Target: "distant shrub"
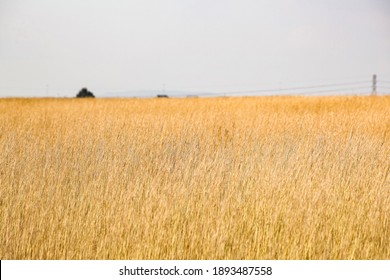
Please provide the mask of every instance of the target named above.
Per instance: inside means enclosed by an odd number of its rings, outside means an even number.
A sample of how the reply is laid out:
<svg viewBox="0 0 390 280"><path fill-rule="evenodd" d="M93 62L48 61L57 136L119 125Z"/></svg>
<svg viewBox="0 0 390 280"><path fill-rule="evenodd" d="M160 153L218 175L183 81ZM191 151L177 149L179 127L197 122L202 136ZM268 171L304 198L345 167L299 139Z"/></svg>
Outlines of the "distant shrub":
<svg viewBox="0 0 390 280"><path fill-rule="evenodd" d="M86 88L82 88L76 96L78 98L93 98L95 97L92 92L91 92Z"/></svg>

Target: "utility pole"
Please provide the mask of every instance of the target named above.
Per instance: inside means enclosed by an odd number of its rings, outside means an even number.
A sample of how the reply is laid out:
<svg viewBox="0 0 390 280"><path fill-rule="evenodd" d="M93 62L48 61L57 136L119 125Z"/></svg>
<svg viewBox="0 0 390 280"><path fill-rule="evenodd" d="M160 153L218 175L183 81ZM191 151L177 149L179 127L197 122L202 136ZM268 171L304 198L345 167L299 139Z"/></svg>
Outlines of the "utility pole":
<svg viewBox="0 0 390 280"><path fill-rule="evenodd" d="M373 75L372 86L372 94L370 95L375 96L377 95L377 78L376 74Z"/></svg>

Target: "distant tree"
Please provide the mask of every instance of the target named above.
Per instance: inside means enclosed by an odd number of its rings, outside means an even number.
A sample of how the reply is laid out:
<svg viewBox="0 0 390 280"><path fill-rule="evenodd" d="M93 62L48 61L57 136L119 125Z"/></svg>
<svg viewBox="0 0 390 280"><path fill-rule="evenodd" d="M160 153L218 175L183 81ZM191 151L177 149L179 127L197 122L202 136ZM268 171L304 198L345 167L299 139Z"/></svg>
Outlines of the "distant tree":
<svg viewBox="0 0 390 280"><path fill-rule="evenodd" d="M160 98L168 98L168 95L160 94L158 94L157 97Z"/></svg>
<svg viewBox="0 0 390 280"><path fill-rule="evenodd" d="M91 92L86 88L82 88L76 96L78 98L93 98L95 97L92 92Z"/></svg>

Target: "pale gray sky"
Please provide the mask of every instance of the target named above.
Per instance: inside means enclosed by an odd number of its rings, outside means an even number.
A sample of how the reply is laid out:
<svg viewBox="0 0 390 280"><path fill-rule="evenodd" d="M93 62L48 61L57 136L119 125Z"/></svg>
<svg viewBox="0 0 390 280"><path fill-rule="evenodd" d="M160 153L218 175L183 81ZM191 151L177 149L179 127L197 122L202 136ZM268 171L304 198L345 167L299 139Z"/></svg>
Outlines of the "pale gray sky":
<svg viewBox="0 0 390 280"><path fill-rule="evenodd" d="M384 80L390 81L390 1L384 0L173 0L0 0L0 96L74 96L81 87L87 87L98 95L108 92L145 89L160 90L165 83L167 90L179 90L209 92L234 91L291 86L367 80L376 72L379 81Z"/></svg>

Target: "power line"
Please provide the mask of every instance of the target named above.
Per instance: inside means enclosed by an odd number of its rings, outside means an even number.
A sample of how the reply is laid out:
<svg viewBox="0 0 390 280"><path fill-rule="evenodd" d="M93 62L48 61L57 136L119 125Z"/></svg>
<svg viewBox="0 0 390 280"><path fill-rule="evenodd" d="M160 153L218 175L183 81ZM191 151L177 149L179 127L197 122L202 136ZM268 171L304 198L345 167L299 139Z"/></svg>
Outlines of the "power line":
<svg viewBox="0 0 390 280"><path fill-rule="evenodd" d="M275 88L280 87L284 84L287 85L291 85L288 87L294 87L300 84L307 84L311 85L312 84L316 85L317 84L322 85L327 83L327 82L339 84L339 83L346 84L353 84L355 83L350 81L364 81L364 77L360 76L361 77L354 77L333 79L309 80L302 81L285 79L281 80L265 81L256 83L246 84L247 85L239 84L217 84L199 85L185 86L181 85L176 87L177 89L182 90L186 90L191 89L195 91L198 87L200 92L202 91L201 88L218 88L216 87L223 88L237 88L250 87L254 88L261 87L265 87ZM366 80L370 83L371 81ZM238 91L239 90L233 90Z"/></svg>
<svg viewBox="0 0 390 280"><path fill-rule="evenodd" d="M327 90L315 91L304 92L303 94L309 94L320 93L335 92L339 92L355 90L366 90L366 94L367 92L368 94L367 87L354 87L350 88L343 88Z"/></svg>
<svg viewBox="0 0 390 280"><path fill-rule="evenodd" d="M345 83L331 84L323 85L325 84L320 85L306 86L297 87L281 88L264 89L254 90L243 91L227 92L221 92L218 94L232 94L251 93L270 92L277 92L295 90L302 90L309 89L322 88L340 86L354 85L361 84L366 84L372 81L360 81L362 82Z"/></svg>
<svg viewBox="0 0 390 280"><path fill-rule="evenodd" d="M300 92L290 93L292 94L296 94L309 95L313 94L322 93L339 92L348 91L355 90L353 91L360 90L365 90L368 94L367 87L353 87L351 88L346 88L332 89L326 90L314 91Z"/></svg>

